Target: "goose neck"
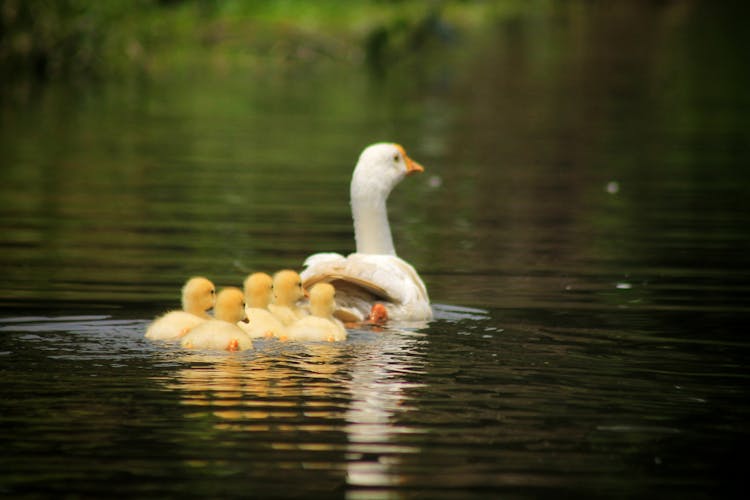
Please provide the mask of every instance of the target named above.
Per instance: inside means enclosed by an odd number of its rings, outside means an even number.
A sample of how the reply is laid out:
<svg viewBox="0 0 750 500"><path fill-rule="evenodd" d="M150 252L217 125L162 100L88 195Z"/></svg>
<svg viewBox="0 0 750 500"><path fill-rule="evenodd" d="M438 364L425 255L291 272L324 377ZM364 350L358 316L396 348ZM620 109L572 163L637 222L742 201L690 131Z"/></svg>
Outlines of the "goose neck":
<svg viewBox="0 0 750 500"><path fill-rule="evenodd" d="M370 199L362 197L352 197L352 211L354 226L357 253L396 255L386 208L385 199Z"/></svg>

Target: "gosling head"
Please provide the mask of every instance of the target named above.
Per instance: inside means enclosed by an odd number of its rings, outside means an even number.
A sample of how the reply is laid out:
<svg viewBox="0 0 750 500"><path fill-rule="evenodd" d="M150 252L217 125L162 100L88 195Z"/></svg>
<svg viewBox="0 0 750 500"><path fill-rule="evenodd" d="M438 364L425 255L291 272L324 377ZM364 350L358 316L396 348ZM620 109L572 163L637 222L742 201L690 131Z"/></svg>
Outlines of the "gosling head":
<svg viewBox="0 0 750 500"><path fill-rule="evenodd" d="M282 270L275 274L273 280L273 291L274 303L281 305L290 306L307 295L302 285L302 281L300 275L296 272L292 270Z"/></svg>
<svg viewBox="0 0 750 500"><path fill-rule="evenodd" d="M310 292L310 305L312 314L321 317L329 317L333 315L336 306L335 303L335 287L329 283L319 283L314 285Z"/></svg>
<svg viewBox="0 0 750 500"><path fill-rule="evenodd" d="M215 318L232 323L236 323L246 319L244 294L239 288L233 287L228 287L221 290L217 297L215 308Z"/></svg>
<svg viewBox="0 0 750 500"><path fill-rule="evenodd" d="M186 282L182 289L182 306L185 311L201 316L206 316L206 312L214 307L216 300L216 293L214 284L209 280L203 277L193 277Z"/></svg>
<svg viewBox="0 0 750 500"><path fill-rule="evenodd" d="M246 303L251 307L265 309L270 302L273 291L273 281L270 275L262 272L258 272L250 275L246 278L243 285Z"/></svg>

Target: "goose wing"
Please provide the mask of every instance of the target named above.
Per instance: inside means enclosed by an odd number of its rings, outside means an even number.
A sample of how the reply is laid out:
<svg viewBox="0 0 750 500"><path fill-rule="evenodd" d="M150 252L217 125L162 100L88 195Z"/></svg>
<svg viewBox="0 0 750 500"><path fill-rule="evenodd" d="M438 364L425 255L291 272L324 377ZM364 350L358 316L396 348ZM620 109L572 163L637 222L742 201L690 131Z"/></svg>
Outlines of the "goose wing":
<svg viewBox="0 0 750 500"><path fill-rule="evenodd" d="M308 287L320 282L330 282L337 288L337 303L341 309L354 310L355 314L366 316L374 302L384 302L397 306L404 306L409 309L412 304L430 304L425 286L412 266L396 256L354 253L345 258L339 254L315 254L305 261L306 269L302 272L303 286Z"/></svg>

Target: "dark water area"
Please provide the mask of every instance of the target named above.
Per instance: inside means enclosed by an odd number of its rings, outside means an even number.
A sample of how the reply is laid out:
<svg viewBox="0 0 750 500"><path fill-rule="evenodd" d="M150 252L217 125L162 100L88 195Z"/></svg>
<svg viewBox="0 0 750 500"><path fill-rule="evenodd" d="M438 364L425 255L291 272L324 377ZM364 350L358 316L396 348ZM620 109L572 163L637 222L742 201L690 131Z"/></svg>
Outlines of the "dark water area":
<svg viewBox="0 0 750 500"><path fill-rule="evenodd" d="M0 494L11 497L318 496L358 498L583 497L651 497L694 498L743 496L743 456L748 444L750 343L745 333L750 311L750 82L741 17L724 3L679 2L576 2L511 16L487 36L464 36L370 73L357 66L313 63L270 71L197 72L151 81L4 89L0 120L0 271L3 277L0 311ZM388 203L397 251L420 271L434 303L436 319L422 328L358 329L342 344L299 344L259 341L253 351L226 354L191 352L142 338L148 323L156 314L179 305L179 288L189 275L204 274L220 286L239 285L249 271L297 268L311 252L354 250L347 184L361 148L380 140L398 141L427 171L398 185Z"/></svg>

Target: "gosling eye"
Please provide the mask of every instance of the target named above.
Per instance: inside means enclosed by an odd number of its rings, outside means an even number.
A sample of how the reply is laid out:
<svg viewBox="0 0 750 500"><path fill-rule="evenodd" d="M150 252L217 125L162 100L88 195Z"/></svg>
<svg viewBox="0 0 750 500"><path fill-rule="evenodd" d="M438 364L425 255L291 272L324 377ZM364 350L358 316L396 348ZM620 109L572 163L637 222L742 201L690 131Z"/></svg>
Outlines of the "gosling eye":
<svg viewBox="0 0 750 500"><path fill-rule="evenodd" d="M395 154L393 158L393 159L395 162L399 162L400 160L400 156L399 154Z"/></svg>

